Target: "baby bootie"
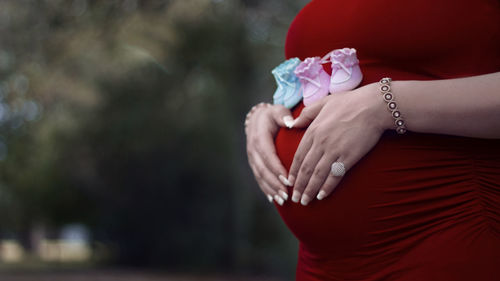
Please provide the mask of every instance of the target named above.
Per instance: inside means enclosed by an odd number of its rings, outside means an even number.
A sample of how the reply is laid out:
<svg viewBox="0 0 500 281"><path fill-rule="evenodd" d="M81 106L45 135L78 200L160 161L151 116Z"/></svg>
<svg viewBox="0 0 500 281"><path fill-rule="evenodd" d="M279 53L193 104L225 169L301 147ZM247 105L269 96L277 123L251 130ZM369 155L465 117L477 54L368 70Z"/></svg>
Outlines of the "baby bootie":
<svg viewBox="0 0 500 281"><path fill-rule="evenodd" d="M275 78L277 85L277 89L273 96L274 104L279 104L283 105L288 108L292 108L300 102L302 98L302 93L301 84L298 78L295 74L294 71L301 62L299 58L292 58L287 60L272 70L272 73Z"/></svg>
<svg viewBox="0 0 500 281"><path fill-rule="evenodd" d="M310 105L316 101L328 95L329 91L330 77L327 72L324 71L322 64L323 62L320 57L309 57L311 58L306 58L303 62L299 64L295 70L295 73L302 85L303 101L305 106Z"/></svg>
<svg viewBox="0 0 500 281"><path fill-rule="evenodd" d="M344 48L335 50L330 53L330 58L332 71L330 81L329 89L330 93L352 90L356 88L361 82L363 77L359 66L359 61L356 56L356 50L353 48Z"/></svg>

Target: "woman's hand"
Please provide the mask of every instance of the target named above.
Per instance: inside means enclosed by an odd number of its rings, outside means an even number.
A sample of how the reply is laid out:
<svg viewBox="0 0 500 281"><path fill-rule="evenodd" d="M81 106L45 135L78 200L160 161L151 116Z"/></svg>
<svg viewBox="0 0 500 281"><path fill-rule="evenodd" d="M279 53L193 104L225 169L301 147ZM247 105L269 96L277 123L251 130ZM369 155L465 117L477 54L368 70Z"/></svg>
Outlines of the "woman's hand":
<svg viewBox="0 0 500 281"><path fill-rule="evenodd" d="M378 91L378 85L374 83L349 92L333 94L304 109L301 114L295 121L294 128L303 128L309 126L304 135L295 154L289 174L289 180L294 186L292 201L306 205L315 197L320 200L328 196L341 180L341 177L335 176L330 172L332 163L337 162L343 162L346 172L354 165L368 152L373 148L386 128L390 127L392 123L392 117L387 110L384 102Z"/></svg>
<svg viewBox="0 0 500 281"><path fill-rule="evenodd" d="M273 199L281 206L288 198L287 188L284 185L290 186L286 176L288 174L277 156L274 144L274 139L280 127L291 127L293 120L291 113L285 106L265 104L262 103L252 108L247 117L245 124L245 130L247 138L247 153L250 166L261 189L271 203Z"/></svg>

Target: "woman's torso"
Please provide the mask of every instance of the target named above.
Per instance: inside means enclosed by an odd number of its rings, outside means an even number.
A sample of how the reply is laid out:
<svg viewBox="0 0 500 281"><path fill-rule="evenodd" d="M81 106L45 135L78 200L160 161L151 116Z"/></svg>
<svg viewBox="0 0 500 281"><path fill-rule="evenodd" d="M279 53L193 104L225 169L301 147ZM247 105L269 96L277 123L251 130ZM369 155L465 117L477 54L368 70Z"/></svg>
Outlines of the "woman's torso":
<svg viewBox="0 0 500 281"><path fill-rule="evenodd" d="M500 274L500 192L500 141L413 133L402 136L387 131L373 150L348 172L333 194L322 201L313 201L307 208L290 202L278 209L285 222L301 242L296 280L496 280ZM425 80L463 77L500 71L500 1L431 0L409 1L384 0L362 1L314 0L302 10L290 27L286 45L286 58L295 57L322 56L333 49L347 47L356 48L364 76L363 85L375 82L386 76L399 80ZM284 165L288 168L304 131L281 129L276 140L277 152ZM296 117L303 106L299 105L292 112Z"/></svg>

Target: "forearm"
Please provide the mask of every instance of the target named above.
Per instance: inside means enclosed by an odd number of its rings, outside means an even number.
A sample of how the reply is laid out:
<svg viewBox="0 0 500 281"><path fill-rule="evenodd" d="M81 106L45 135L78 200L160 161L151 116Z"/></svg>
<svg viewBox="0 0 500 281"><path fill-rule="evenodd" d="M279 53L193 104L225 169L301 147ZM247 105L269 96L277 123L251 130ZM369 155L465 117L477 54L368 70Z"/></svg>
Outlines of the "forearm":
<svg viewBox="0 0 500 281"><path fill-rule="evenodd" d="M396 99L398 106L404 117L408 130L416 132L444 134L484 138L500 138L500 72L485 75L455 79L427 81L393 81L391 87ZM386 119L386 129L394 129L393 120Z"/></svg>

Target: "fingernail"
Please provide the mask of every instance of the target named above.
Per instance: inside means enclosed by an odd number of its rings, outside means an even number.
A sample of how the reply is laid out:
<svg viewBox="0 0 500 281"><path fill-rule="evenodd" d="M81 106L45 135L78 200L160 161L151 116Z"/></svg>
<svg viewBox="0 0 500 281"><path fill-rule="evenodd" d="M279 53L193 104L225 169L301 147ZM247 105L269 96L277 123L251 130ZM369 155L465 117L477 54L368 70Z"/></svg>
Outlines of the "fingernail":
<svg viewBox="0 0 500 281"><path fill-rule="evenodd" d="M293 192L292 199L293 202L298 203L300 199L301 194L298 191L294 190Z"/></svg>
<svg viewBox="0 0 500 281"><path fill-rule="evenodd" d="M275 194L274 199L281 207L283 205L284 201L280 196L276 195Z"/></svg>
<svg viewBox="0 0 500 281"><path fill-rule="evenodd" d="M307 206L310 201L310 199L308 195L304 194L302 196L301 203L303 206Z"/></svg>
<svg viewBox="0 0 500 281"><path fill-rule="evenodd" d="M270 203L274 202L273 201L273 197L271 195L267 195L267 198Z"/></svg>
<svg viewBox="0 0 500 281"><path fill-rule="evenodd" d="M294 185L295 177L291 175L289 175L288 181L290 184L290 186L293 186Z"/></svg>
<svg viewBox="0 0 500 281"><path fill-rule="evenodd" d="M325 198L326 194L326 192L322 190L318 193L317 198L319 200L321 200Z"/></svg>
<svg viewBox="0 0 500 281"><path fill-rule="evenodd" d="M295 122L292 116L284 116L283 119L284 122L286 127L290 128L290 129L294 126Z"/></svg>
<svg viewBox="0 0 500 281"><path fill-rule="evenodd" d="M288 198L288 194L283 191L282 192L280 189L279 194L284 200L285 202Z"/></svg>
<svg viewBox="0 0 500 281"><path fill-rule="evenodd" d="M282 183L286 186L292 186L289 180L282 175L279 175L279 178Z"/></svg>

